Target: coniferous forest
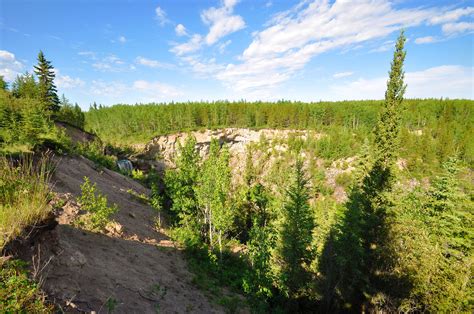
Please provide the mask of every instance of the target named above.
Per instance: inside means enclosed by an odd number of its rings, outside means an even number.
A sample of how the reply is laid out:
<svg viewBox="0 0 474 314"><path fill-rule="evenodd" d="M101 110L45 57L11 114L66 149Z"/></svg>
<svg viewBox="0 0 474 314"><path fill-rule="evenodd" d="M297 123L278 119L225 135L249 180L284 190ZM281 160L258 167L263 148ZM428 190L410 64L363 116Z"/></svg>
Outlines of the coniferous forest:
<svg viewBox="0 0 474 314"><path fill-rule="evenodd" d="M87 157L101 173L122 172L123 177L147 188L144 194L128 193L148 206L156 216L156 228L171 239L184 254L193 284L227 312L286 313L399 312L470 313L474 310L473 253L474 227L473 207L474 125L474 101L461 99L405 99L404 61L406 57L405 36L402 31L395 45L384 100L299 103L291 101L266 102L226 101L102 106L94 103L86 113L63 96L58 98L53 64L39 51L34 74L19 75L11 85L0 79L0 246L4 251L32 225L44 220L59 202L51 189L55 156ZM202 155L196 138L190 134L173 155L173 165L160 170L149 167L124 171L116 162L120 159L134 160L154 137L182 132L216 130L225 128L268 129L289 130L289 137L276 139L261 138L246 147L246 154L237 167L228 144L214 137L208 144L208 151ZM18 260L2 260L0 276L0 312L54 312L60 309L31 275L31 269ZM86 176L76 203L85 214L70 225L89 232L107 234L107 226L120 209L110 203ZM109 312L120 311L121 302L110 297L102 302ZM71 129L88 135L92 140L76 142L67 132ZM300 131L310 132L305 137L297 136ZM167 298L165 289L160 298ZM161 160L157 154L153 161Z"/></svg>

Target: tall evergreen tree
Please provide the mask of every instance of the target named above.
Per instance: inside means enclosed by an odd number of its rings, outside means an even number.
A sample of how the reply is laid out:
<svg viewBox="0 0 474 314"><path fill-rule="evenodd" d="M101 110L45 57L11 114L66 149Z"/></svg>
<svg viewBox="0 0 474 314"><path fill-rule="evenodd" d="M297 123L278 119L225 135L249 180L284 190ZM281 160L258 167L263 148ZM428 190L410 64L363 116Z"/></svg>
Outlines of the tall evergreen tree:
<svg viewBox="0 0 474 314"><path fill-rule="evenodd" d="M308 274L303 265L309 263L313 254L309 248L312 242L312 233L315 226L313 214L308 202L309 198L309 194L307 184L308 182L303 169L303 164L301 160L297 160L295 167L294 180L286 192L287 198L282 211L282 222L279 232L276 261L280 269L280 287L289 297L297 297L300 290L308 281Z"/></svg>
<svg viewBox="0 0 474 314"><path fill-rule="evenodd" d="M54 83L55 76L54 69L50 61L46 60L42 51L40 51L38 55L38 64L34 68L39 80L39 94L40 98L46 105L49 110L53 112L57 112L60 108L59 103L59 99L57 93L57 89Z"/></svg>
<svg viewBox="0 0 474 314"><path fill-rule="evenodd" d="M362 190L358 200L354 204L361 212L361 237L364 255L361 270L364 275L363 284L359 286L359 293L373 297L385 293L384 289L390 286L386 281L391 280L380 275L392 267L391 253L388 248L390 223L387 219L389 213L394 206L393 199L391 194L395 177L395 171L394 167L399 151L399 143L401 114L403 98L405 90L403 66L406 53L404 49L405 38L403 30L397 41L389 75L384 105L374 131L374 164L363 181ZM392 282L393 286L397 284Z"/></svg>

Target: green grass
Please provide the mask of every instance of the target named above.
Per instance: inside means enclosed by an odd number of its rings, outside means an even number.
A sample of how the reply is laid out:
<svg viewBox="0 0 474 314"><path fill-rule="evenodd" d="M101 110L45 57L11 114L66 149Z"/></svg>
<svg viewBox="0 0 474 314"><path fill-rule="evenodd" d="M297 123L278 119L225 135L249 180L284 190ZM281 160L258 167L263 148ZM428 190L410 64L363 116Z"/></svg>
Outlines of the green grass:
<svg viewBox="0 0 474 314"><path fill-rule="evenodd" d="M42 157L36 164L30 156L23 156L16 163L4 157L0 157L0 251L5 244L21 234L25 227L34 225L47 217L51 209L48 203L49 193L48 183L50 179L50 163L47 157Z"/></svg>

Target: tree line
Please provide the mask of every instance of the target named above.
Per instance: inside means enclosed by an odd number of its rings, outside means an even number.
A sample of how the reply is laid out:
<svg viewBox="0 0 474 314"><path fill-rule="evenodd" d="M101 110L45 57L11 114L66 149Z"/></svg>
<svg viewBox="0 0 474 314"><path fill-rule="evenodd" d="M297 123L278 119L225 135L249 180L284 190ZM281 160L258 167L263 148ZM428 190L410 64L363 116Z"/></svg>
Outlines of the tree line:
<svg viewBox="0 0 474 314"><path fill-rule="evenodd" d="M53 121L63 121L81 129L84 129L85 117L78 104L72 105L64 95L59 99L55 82L55 72L51 62L46 59L42 51L40 51L37 59L38 63L34 68L34 74L27 73L17 76L10 86L0 76L0 151L11 152L28 150L48 140L53 141L61 141L61 134L55 126Z"/></svg>

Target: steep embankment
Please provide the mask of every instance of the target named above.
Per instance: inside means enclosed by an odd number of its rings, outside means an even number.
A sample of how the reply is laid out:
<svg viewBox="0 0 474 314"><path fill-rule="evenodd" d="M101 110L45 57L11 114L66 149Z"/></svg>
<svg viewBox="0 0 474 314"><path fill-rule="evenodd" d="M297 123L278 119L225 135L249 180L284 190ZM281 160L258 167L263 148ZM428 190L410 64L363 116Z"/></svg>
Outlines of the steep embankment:
<svg viewBox="0 0 474 314"><path fill-rule="evenodd" d="M68 200L57 212L59 224L52 230L44 232L20 254L23 259L31 261L33 272L40 272L42 287L52 301L60 305L66 312L91 311L106 312L111 308L120 313L148 313L157 311L182 313L187 312L207 313L222 312L222 309L211 303L191 282L193 276L186 268L186 264L181 253L166 236L155 229L155 214L151 208L126 191L131 189L139 194L148 192L145 188L136 182L122 175L106 169L98 170L92 162L82 157L64 157L57 160L57 168L53 178L54 190ZM92 233L75 227L70 223L80 210L74 200L79 194L84 175L97 184L98 190L108 197L109 203L116 203L120 210L112 217L117 223L105 234Z"/></svg>

